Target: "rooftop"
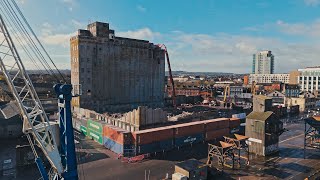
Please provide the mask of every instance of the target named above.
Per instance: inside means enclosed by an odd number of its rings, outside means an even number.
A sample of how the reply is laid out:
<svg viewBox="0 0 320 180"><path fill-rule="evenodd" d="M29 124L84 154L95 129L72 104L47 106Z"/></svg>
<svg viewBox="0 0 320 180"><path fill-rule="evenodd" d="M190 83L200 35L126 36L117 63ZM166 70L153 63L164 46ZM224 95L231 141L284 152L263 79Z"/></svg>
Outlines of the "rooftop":
<svg viewBox="0 0 320 180"><path fill-rule="evenodd" d="M268 111L266 112L251 112L247 117L247 119L251 119L256 120L266 121L273 113L272 111Z"/></svg>

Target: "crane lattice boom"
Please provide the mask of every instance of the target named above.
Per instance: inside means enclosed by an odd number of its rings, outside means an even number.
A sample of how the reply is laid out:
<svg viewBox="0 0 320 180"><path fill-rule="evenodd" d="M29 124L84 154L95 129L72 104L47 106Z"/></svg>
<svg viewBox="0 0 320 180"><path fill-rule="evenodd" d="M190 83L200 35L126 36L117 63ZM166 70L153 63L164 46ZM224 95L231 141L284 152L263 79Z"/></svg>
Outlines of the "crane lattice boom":
<svg viewBox="0 0 320 180"><path fill-rule="evenodd" d="M49 121L41 104L37 94L33 85L26 71L24 66L3 19L0 14L0 66L1 70L4 75L8 85L9 86L21 112L23 119L23 131L28 134L32 134L38 145L42 150L47 157L53 168L60 174L63 172L63 168L60 157L53 131L50 126ZM28 102L28 106L25 105L27 100Z"/></svg>

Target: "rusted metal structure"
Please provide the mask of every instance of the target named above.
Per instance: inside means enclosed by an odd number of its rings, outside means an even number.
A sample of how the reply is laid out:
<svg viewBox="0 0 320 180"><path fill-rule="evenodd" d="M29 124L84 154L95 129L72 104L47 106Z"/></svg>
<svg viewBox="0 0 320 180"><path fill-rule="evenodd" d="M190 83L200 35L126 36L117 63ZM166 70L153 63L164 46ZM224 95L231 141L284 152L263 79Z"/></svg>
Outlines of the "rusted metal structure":
<svg viewBox="0 0 320 180"><path fill-rule="evenodd" d="M169 58L169 54L167 50L167 47L163 44L158 44L157 46L164 50L165 52L166 57L167 61L167 62L169 73L170 82L172 87L172 97L173 107L176 107L176 94L174 82L172 73L171 68L170 60Z"/></svg>
<svg viewBox="0 0 320 180"><path fill-rule="evenodd" d="M249 138L249 137L237 134L234 134L235 138L228 137L224 136L224 140L225 142L233 145L234 152L234 156L238 159L237 160L239 167L241 167L241 160L244 160L246 165L249 165L249 147L247 143L247 141ZM244 155L246 156L243 156Z"/></svg>
<svg viewBox="0 0 320 180"><path fill-rule="evenodd" d="M312 117L305 119L305 126L304 143L304 158L306 158L306 150L307 148L320 149L320 116L315 116L313 117Z"/></svg>
<svg viewBox="0 0 320 180"><path fill-rule="evenodd" d="M235 158L233 150L235 145L221 141L219 142L220 146L218 145L208 144L208 155L207 164L210 168L211 167L213 166L213 162L215 157L218 159L218 163L221 167L222 165L222 170L223 170L225 166L230 168L234 169L234 164ZM227 161L231 161L231 165L227 163L229 162Z"/></svg>

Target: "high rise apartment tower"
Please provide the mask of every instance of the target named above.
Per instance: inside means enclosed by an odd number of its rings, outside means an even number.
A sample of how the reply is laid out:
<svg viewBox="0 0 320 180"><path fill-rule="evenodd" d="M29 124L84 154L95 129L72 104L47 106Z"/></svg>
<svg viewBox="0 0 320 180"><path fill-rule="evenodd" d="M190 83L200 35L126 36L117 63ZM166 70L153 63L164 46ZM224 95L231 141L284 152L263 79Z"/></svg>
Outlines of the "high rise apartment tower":
<svg viewBox="0 0 320 180"><path fill-rule="evenodd" d="M253 54L252 74L273 74L274 72L274 56L271 51L267 50L263 51L261 51L255 54Z"/></svg>

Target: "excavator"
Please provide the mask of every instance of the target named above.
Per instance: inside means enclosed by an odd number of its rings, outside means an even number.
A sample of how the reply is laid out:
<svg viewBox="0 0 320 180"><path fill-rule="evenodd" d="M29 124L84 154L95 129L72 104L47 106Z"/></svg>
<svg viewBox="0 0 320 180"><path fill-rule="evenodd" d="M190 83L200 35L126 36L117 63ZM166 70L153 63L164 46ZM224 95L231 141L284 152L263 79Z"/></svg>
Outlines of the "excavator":
<svg viewBox="0 0 320 180"><path fill-rule="evenodd" d="M158 44L157 46L162 49L164 50L167 61L168 68L170 81L171 86L172 90L172 94L171 99L172 97L172 102L174 109L176 106L176 95L174 82L172 73L171 68L170 62L169 55L167 48L164 44Z"/></svg>

